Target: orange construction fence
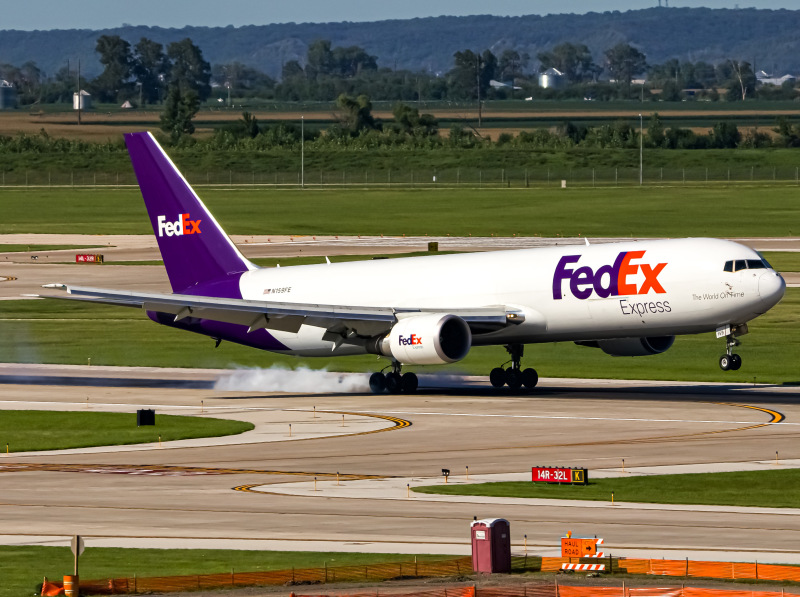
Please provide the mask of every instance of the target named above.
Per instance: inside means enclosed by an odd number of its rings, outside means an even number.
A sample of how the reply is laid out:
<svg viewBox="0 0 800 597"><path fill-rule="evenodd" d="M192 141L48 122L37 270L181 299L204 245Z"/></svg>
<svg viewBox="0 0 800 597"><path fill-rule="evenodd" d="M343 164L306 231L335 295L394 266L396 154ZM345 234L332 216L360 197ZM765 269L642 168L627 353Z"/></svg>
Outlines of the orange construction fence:
<svg viewBox="0 0 800 597"><path fill-rule="evenodd" d="M519 586L499 587L452 587L392 594L392 597L785 597L785 592L764 592L745 590L713 589L705 589L686 587L645 588L578 586L560 585L552 583L538 583ZM380 597L385 594L385 588L383 594L378 591L342 592L308 595L291 593L290 597Z"/></svg>
<svg viewBox="0 0 800 597"><path fill-rule="evenodd" d="M710 562L686 560L663 560L619 559L618 564L620 571L625 571L632 574L641 574L686 577L695 577L725 579L740 579L800 582L800 567L784 565L778 565L760 564L756 562L749 563L733 562Z"/></svg>
<svg viewBox="0 0 800 597"><path fill-rule="evenodd" d="M447 577L473 574L471 557L426 562L407 561L391 563L258 572L238 572L162 577L133 577L106 579L82 580L81 591L85 594L133 594L265 585L286 585L319 584L337 582L379 582L393 579L421 577ZM582 562L605 563L607 571L689 578L744 579L800 582L800 567L753 563L701 562L686 560L660 560L593 558ZM512 558L512 570L517 572L530 571L554 572L560 570L562 564L581 561L577 559L526 556ZM644 589L630 589L623 595L620 588L598 588L596 595L651 597L646 593L635 593ZM550 597L547 587L537 588L530 586L522 597L536 597L530 590L543 591L543 597ZM699 597L703 596L682 592L682 597ZM573 589L562 586L565 592ZM482 594L488 589L479 589ZM745 590L742 595L751 593ZM459 595L446 597L464 597Z"/></svg>
<svg viewBox="0 0 800 597"><path fill-rule="evenodd" d="M378 582L394 579L414 577L447 577L473 573L471 557L446 560L417 562L413 561L377 564L330 567L259 572L238 572L160 577L135 577L85 580L81 580L81 592L85 594L126 594L166 592L262 585L294 585L339 582Z"/></svg>

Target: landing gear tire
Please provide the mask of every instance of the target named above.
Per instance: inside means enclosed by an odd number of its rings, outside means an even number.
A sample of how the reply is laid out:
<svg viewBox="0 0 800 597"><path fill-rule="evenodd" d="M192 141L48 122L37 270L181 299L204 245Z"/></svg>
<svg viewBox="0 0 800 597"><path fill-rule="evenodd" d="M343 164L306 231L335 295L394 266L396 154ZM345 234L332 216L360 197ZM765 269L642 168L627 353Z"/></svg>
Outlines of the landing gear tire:
<svg viewBox="0 0 800 597"><path fill-rule="evenodd" d="M732 356L727 354L720 357L719 362L720 367L723 371L727 371L731 369L732 361Z"/></svg>
<svg viewBox="0 0 800 597"><path fill-rule="evenodd" d="M392 372L385 375L386 386L386 390L391 394L397 394L401 392L402 383L402 379L399 373Z"/></svg>
<svg viewBox="0 0 800 597"><path fill-rule="evenodd" d="M403 393L412 394L416 392L418 387L418 380L417 375L411 372L408 372L402 375L400 384L400 388Z"/></svg>
<svg viewBox="0 0 800 597"><path fill-rule="evenodd" d="M372 393L377 394L383 393L386 389L386 378L382 373L376 372L371 375L369 379L369 386Z"/></svg>
<svg viewBox="0 0 800 597"><path fill-rule="evenodd" d="M539 378L537 373L535 369L531 368L525 368L521 373L521 378L522 384L528 389L533 389L538 383Z"/></svg>
<svg viewBox="0 0 800 597"><path fill-rule="evenodd" d="M490 374L489 379L492 386L496 388L499 388L505 385L505 371L501 368L493 368Z"/></svg>
<svg viewBox="0 0 800 597"><path fill-rule="evenodd" d="M509 368L505 370L505 381L508 386L512 390L518 390L522 385L522 375L519 369Z"/></svg>
<svg viewBox="0 0 800 597"><path fill-rule="evenodd" d="M730 369L735 371L740 369L742 364L742 360L739 354L732 354L730 357Z"/></svg>

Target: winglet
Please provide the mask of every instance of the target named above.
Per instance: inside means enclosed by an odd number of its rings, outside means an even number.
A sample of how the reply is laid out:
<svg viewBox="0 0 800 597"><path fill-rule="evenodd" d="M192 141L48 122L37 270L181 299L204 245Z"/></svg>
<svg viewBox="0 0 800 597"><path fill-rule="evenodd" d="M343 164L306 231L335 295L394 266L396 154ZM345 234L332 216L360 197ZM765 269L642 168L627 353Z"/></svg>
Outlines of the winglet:
<svg viewBox="0 0 800 597"><path fill-rule="evenodd" d="M258 268L244 257L226 234L152 135L148 132L125 134L125 141L173 291L186 293L199 284L221 280Z"/></svg>

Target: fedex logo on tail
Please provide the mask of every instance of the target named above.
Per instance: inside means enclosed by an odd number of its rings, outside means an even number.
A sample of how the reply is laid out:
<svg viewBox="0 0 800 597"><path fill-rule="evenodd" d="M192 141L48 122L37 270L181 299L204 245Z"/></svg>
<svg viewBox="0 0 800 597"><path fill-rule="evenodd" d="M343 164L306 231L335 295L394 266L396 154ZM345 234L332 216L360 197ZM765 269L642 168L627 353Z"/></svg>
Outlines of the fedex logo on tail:
<svg viewBox="0 0 800 597"><path fill-rule="evenodd" d="M161 215L157 217L158 227L158 237L169 236L179 236L195 234L201 234L200 226L201 219L193 220L189 219L189 214L180 214L179 220L173 221L166 221L166 216Z"/></svg>
<svg viewBox="0 0 800 597"><path fill-rule="evenodd" d="M398 341L399 345L414 346L418 345L422 345L422 338L415 334L411 334L411 335L407 337L402 335L399 336Z"/></svg>
<svg viewBox="0 0 800 597"><path fill-rule="evenodd" d="M556 267L553 280L553 300L563 299L562 292L564 282L568 282L571 294L582 301L589 298L593 292L602 298L627 295L645 295L652 291L658 294L667 293L657 278L668 263L660 263L654 266L646 263L635 263L644 257L646 251L634 251L620 252L613 264L604 265L594 270L589 265L575 268L569 267L580 260L581 255L568 255L561 258ZM629 279L640 272L645 277L640 286Z"/></svg>

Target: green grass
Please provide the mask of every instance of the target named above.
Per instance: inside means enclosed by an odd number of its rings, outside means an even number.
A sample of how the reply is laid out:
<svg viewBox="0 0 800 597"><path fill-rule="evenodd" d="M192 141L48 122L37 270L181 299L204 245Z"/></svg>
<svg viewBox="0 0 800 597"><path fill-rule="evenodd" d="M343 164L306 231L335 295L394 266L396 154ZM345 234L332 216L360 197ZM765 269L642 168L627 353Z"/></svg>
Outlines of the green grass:
<svg viewBox="0 0 800 597"><path fill-rule="evenodd" d="M783 272L800 272L800 252L788 252L767 251L761 253L773 267L776 271Z"/></svg>
<svg viewBox="0 0 800 597"><path fill-rule="evenodd" d="M11 452L51 450L97 446L136 444L162 441L238 434L253 429L252 423L221 419L167 415L156 412L156 425L136 427L136 414L18 410L0 410L0 444L8 444Z"/></svg>
<svg viewBox="0 0 800 597"><path fill-rule="evenodd" d="M278 355L224 342L215 350L213 339L153 324L140 310L64 301L3 301L0 316L0 362L86 364L89 358L93 365L190 367L226 368L240 366L268 367L272 365L322 367L338 371L374 371L389 363L373 356L301 358ZM633 358L613 358L596 349L576 346L571 343L550 343L527 346L524 364L535 367L543 377L562 377L720 381L735 383L763 382L798 385L800 378L796 365L800 360L800 336L797 332L800 315L800 290L790 288L780 304L750 324L751 333L742 338L742 346L737 349L745 363L740 371L721 372L716 361L725 348L713 333L678 338L672 348L662 355ZM474 347L464 361L444 367L415 367L421 373L443 370L452 373L485 374L508 359L503 347Z"/></svg>
<svg viewBox="0 0 800 597"><path fill-rule="evenodd" d="M451 558L451 556L317 552L298 552L219 550L92 548L90 538L85 551L80 560L80 577L87 580L104 578L168 576L194 574L231 573L232 569L238 572L249 572L322 567L413 561L415 557L421 561L432 561ZM17 597L34 594L35 587L46 576L51 580L60 581L64 574L72 574L73 558L69 547L21 546L0 546L0 561L2 561L3 581L0 585L0 597Z"/></svg>
<svg viewBox="0 0 800 597"><path fill-rule="evenodd" d="M709 186L666 187L485 189L455 188L409 190L378 189L372 190L201 189L200 195L229 234L359 235L546 236L588 237L790 236L799 234L797 209L800 187L740 186ZM0 233L153 234L138 190L29 189L4 191ZM754 206L758 206L758 218L752 217Z"/></svg>
<svg viewBox="0 0 800 597"><path fill-rule="evenodd" d="M0 243L0 252L18 252L41 251L66 250L79 250L101 248L97 246L63 245L29 244L31 245L17 244L6 244Z"/></svg>
<svg viewBox="0 0 800 597"><path fill-rule="evenodd" d="M660 475L591 480L587 486L561 486L542 483L522 482L501 482L465 485L442 485L413 488L416 492L433 494L528 498L567 499L602 501L611 501L612 491L615 501L672 504L690 504L790 508L796 508L800 502L800 469L767 470L701 474Z"/></svg>

